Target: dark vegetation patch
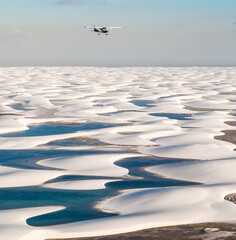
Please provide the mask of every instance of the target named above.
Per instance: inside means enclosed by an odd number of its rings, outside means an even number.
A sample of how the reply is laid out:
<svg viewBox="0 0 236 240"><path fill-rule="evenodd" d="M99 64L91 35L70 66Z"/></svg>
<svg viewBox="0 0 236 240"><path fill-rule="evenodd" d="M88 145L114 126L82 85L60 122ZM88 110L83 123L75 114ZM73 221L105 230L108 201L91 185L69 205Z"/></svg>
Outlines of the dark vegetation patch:
<svg viewBox="0 0 236 240"><path fill-rule="evenodd" d="M236 130L225 130L220 132L224 133L224 135L217 136L213 137L218 140L226 141L231 143L236 144Z"/></svg>
<svg viewBox="0 0 236 240"><path fill-rule="evenodd" d="M220 240L218 239L225 240L236 240L236 224L230 223L200 223L202 224L197 224L183 225L166 227L147 229L139 231L129 233L114 235L94 237L78 238L66 239L67 240L125 240L202 240L211 239ZM233 234L231 236L223 237L216 237L218 232L220 235L221 231ZM219 230L211 232L207 231L207 228L218 228ZM51 240L59 240L59 239L50 239ZM64 239L60 239L61 240L66 240Z"/></svg>

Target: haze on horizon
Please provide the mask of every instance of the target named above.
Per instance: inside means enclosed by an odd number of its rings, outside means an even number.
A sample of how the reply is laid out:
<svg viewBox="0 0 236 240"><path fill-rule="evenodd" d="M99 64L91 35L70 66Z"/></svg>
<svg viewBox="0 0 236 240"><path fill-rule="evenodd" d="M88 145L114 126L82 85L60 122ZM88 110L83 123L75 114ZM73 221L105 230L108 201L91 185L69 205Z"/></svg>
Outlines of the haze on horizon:
<svg viewBox="0 0 236 240"><path fill-rule="evenodd" d="M236 0L230 0L111 0L0 0L0 66L31 66L35 65L52 66L64 65L69 66L85 65L90 66L220 66L236 66ZM113 30L109 36L99 36L83 27L94 24L100 26L122 26L122 30Z"/></svg>

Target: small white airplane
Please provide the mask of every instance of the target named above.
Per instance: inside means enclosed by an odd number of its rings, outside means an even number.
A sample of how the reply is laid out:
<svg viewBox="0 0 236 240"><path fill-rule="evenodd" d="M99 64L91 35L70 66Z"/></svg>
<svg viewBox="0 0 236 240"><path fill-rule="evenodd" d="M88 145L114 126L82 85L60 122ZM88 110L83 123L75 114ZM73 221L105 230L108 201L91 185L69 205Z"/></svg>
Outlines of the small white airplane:
<svg viewBox="0 0 236 240"><path fill-rule="evenodd" d="M99 36L101 33L108 35L109 31L113 29L118 29L122 27L97 27L94 25L92 26L88 26L84 27L87 28L91 29L91 31L98 33Z"/></svg>

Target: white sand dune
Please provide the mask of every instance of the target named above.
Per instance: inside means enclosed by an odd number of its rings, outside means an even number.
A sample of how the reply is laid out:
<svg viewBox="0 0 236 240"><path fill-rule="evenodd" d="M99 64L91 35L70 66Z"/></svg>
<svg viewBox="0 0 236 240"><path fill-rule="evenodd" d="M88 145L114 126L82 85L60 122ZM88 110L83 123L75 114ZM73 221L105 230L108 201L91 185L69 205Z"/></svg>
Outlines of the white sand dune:
<svg viewBox="0 0 236 240"><path fill-rule="evenodd" d="M39 165L52 168L51 170L14 168L1 161L0 172L0 188L38 186L44 188L71 190L104 190L106 184L128 176L128 169L117 166L114 162L127 158L157 156L155 157L178 158L189 160L182 163L164 164L146 168L147 171L169 178L199 183L199 185L124 190L117 196L100 202L96 207L101 210L121 214L117 216L45 227L34 227L27 225L26 219L62 209L62 206L0 210L0 235L2 239L19 240L42 240L46 238L66 238L112 234L137 230L152 227L212 221L224 221L235 220L236 208L234 204L223 199L227 195L236 191L236 159L235 144L215 139L215 136L223 135L222 130L236 130L235 126L226 122L236 122L236 96L236 68L156 68L152 67L128 68L64 67L25 67L21 68L0 68L0 134L12 133L28 130L31 125L56 124L70 125L88 123L103 123L105 128L89 129L63 134L50 134L45 133L41 136L8 137L4 135L0 135L0 150L2 154L13 151L37 150L45 149L91 151L87 154L59 157L46 157L37 162ZM71 138L81 138L96 139L101 145L44 145L50 142ZM64 175L84 175L94 177L100 176L98 180L92 179L48 182L53 179ZM97 154L97 150L112 152ZM109 128L106 124L117 124Z"/></svg>
<svg viewBox="0 0 236 240"><path fill-rule="evenodd" d="M151 167L146 169L148 171L159 174L165 177L178 179L182 180L193 181L210 184L221 183L232 183L236 181L236 177L235 172L236 163L235 158L230 159L225 159L209 160L201 162L193 162L174 164L163 165Z"/></svg>
<svg viewBox="0 0 236 240"><path fill-rule="evenodd" d="M31 186L35 185L39 185L43 183L44 182L57 177L63 174L63 173L59 171L41 170L26 170L14 168L0 166L0 188L13 187Z"/></svg>
<svg viewBox="0 0 236 240"><path fill-rule="evenodd" d="M42 136L22 137L0 137L0 149L29 149L37 147L39 145L49 143L47 142L63 139L77 136L77 134L65 134L61 135L57 134L59 135L50 135Z"/></svg>
<svg viewBox="0 0 236 240"><path fill-rule="evenodd" d="M84 175L107 176L122 176L127 174L128 173L127 169L121 168L117 166L113 165L115 161L120 160L127 157L131 157L140 156L137 154L100 154L94 155L96 154L90 154L92 155L79 156L67 158L61 158L45 160L40 161L39 164L45 166L63 169L76 172L77 174Z"/></svg>
<svg viewBox="0 0 236 240"><path fill-rule="evenodd" d="M100 205L100 208L112 211L119 211L121 216L68 224L59 225L54 227L41 228L40 230L31 233L23 239L27 240L31 238L37 239L59 237L57 238L80 236L92 236L133 231L146 228L150 228L158 226L163 226L180 224L198 223L202 222L227 221L235 219L236 210L233 204L224 200L225 193L232 191L236 186L235 184L227 185L210 185L190 187L156 189L134 190L126 191L122 196L111 199Z"/></svg>
<svg viewBox="0 0 236 240"><path fill-rule="evenodd" d="M56 211L63 209L63 207L54 206L52 207L46 207L30 208L20 209L8 210L4 210L0 211L0 228L1 238L4 239L14 240L17 239L27 239L27 235L35 232L36 230L35 228L30 226L25 223L27 219L37 215L44 214L51 212ZM37 239L40 235L37 234Z"/></svg>
<svg viewBox="0 0 236 240"><path fill-rule="evenodd" d="M27 124L25 124L24 118L20 117L12 116L7 115L9 116L2 116L0 119L0 133L2 134L12 132L23 131L28 129Z"/></svg>
<svg viewBox="0 0 236 240"><path fill-rule="evenodd" d="M45 184L44 183L43 187L50 188L58 189L77 190L90 190L101 189L105 188L105 184L109 182L112 182L117 181L113 179L109 180L98 179L96 180L89 180L71 181L58 182Z"/></svg>

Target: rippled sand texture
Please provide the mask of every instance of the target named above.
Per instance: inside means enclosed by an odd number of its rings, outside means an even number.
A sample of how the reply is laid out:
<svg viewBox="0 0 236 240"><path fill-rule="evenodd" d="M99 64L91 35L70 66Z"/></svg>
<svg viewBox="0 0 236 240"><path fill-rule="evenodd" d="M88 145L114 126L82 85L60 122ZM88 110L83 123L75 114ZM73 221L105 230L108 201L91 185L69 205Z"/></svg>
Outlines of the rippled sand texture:
<svg viewBox="0 0 236 240"><path fill-rule="evenodd" d="M146 228L193 223L236 220L236 207L227 197L236 192L236 154L235 150L236 110L236 68L104 68L82 67L33 67L31 68L0 68L0 195L0 234L3 239L22 240L40 240L48 238L66 238L102 235L133 231ZM37 199L39 192L43 192L42 199ZM69 219L75 214L74 220ZM80 218L82 210L84 215Z"/></svg>

